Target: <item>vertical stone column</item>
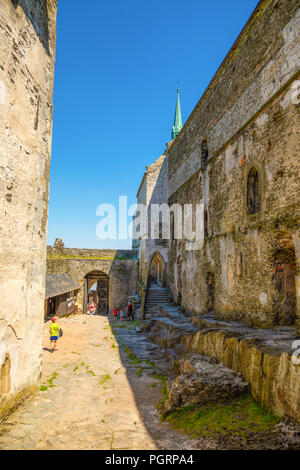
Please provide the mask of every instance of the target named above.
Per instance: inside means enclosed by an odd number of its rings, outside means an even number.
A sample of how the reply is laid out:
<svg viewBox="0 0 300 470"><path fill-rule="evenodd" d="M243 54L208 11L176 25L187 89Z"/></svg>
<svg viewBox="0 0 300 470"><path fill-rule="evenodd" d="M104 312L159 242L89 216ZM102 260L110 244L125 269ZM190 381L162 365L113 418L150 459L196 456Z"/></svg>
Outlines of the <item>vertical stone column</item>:
<svg viewBox="0 0 300 470"><path fill-rule="evenodd" d="M1 158L0 175L0 300L0 368L5 362L8 355L10 360L9 377L10 386L6 398L10 399L17 393L37 383L41 370L42 343L44 312L47 225L48 215L49 178L52 130L54 64L55 56L57 0L20 0L16 2L5 0L1 2L0 19L0 154Z"/></svg>

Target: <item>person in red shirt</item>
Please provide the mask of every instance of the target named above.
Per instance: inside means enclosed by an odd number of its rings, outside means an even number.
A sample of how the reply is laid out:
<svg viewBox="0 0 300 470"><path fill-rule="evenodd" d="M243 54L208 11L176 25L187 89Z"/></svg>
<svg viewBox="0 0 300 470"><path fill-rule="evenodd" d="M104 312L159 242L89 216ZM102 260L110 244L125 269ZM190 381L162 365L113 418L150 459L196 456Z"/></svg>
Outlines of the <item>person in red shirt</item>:
<svg viewBox="0 0 300 470"><path fill-rule="evenodd" d="M113 312L114 319L117 319L118 317L118 310L119 309L115 308L114 307Z"/></svg>

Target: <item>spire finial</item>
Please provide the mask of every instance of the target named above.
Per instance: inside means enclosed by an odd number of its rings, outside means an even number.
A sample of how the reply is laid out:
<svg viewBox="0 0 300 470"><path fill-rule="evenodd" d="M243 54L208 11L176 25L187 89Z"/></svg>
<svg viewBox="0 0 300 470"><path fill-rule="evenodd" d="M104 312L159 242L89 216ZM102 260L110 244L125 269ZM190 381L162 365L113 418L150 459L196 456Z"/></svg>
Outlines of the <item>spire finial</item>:
<svg viewBox="0 0 300 470"><path fill-rule="evenodd" d="M180 98L179 94L180 90L178 86L177 91L177 100L175 114L174 124L172 130L172 139L174 139L179 133L182 128L182 120L180 102ZM178 84L179 86L179 81Z"/></svg>

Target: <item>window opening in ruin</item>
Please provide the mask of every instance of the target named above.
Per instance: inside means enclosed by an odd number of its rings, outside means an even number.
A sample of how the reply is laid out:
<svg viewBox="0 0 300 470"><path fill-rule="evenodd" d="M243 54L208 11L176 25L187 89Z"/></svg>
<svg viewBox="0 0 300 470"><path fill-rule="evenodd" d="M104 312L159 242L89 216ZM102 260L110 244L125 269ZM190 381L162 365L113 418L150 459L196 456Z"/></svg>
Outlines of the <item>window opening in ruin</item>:
<svg viewBox="0 0 300 470"><path fill-rule="evenodd" d="M163 228L162 218L162 214L160 211L159 216L159 240L162 240L163 236L162 230Z"/></svg>
<svg viewBox="0 0 300 470"><path fill-rule="evenodd" d="M207 238L208 236L208 214L207 210L204 210L204 237Z"/></svg>
<svg viewBox="0 0 300 470"><path fill-rule="evenodd" d="M294 247L286 249L279 250L275 253L274 262L274 273L273 278L275 290L274 301L275 325L290 326L295 323L296 315L296 286L295 282L296 268L296 260Z"/></svg>
<svg viewBox="0 0 300 470"><path fill-rule="evenodd" d="M210 312L214 310L215 292L215 284L214 273L209 272L207 275L207 311Z"/></svg>
<svg viewBox="0 0 300 470"><path fill-rule="evenodd" d="M258 213L259 209L259 178L257 170L253 167L248 174L247 187L247 202L248 214L254 214Z"/></svg>
<svg viewBox="0 0 300 470"><path fill-rule="evenodd" d="M174 219L174 212L171 212L170 215L170 227L171 237L171 241L174 241L175 232Z"/></svg>
<svg viewBox="0 0 300 470"><path fill-rule="evenodd" d="M206 164L208 159L208 151L207 138L204 138L201 144L201 168L204 170L206 168Z"/></svg>
<svg viewBox="0 0 300 470"><path fill-rule="evenodd" d="M243 257L242 253L240 253L238 258L238 262L237 275L241 277L243 274Z"/></svg>

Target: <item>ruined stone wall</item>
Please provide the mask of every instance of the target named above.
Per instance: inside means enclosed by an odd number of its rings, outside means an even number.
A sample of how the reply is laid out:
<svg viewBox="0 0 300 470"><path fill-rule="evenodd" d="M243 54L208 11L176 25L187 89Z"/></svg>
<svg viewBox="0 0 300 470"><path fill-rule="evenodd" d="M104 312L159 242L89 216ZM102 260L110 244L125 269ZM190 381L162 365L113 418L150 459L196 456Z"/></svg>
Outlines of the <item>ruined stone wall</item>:
<svg viewBox="0 0 300 470"><path fill-rule="evenodd" d="M52 131L52 105L55 53L57 0L21 0L17 1L1 0L0 14L0 193L0 368L8 356L10 363L9 389L0 395L0 410L6 409L11 401L23 391L37 382L41 372L42 343L44 308L47 221L48 215L49 175Z"/></svg>
<svg viewBox="0 0 300 470"><path fill-rule="evenodd" d="M296 249L296 286L299 292L299 196L297 192L298 184L300 148L299 141L299 107L292 99L294 82L299 76L300 63L299 48L300 12L297 1L285 0L278 2L265 0L258 8L182 130L169 149L169 203L203 203L207 211L208 230L203 249L187 252L185 240L170 242L169 255L169 282L173 295L177 298L178 282L178 256L182 258L182 304L186 310L201 314L207 311L212 300L214 312L219 316L244 320L254 325L269 326L276 324L274 308L275 295L274 282L274 258L276 251L286 248ZM247 205L247 182L249 171L254 167L258 171L259 185L259 213L249 215ZM203 153L201 144L205 138L208 146L208 159L205 165L201 164ZM296 313L299 325L300 313L300 303L298 294Z"/></svg>
<svg viewBox="0 0 300 470"><path fill-rule="evenodd" d="M82 310L84 289L84 279L86 275L94 271L99 271L109 276L109 309L126 307L129 297L136 294L138 274L138 264L137 260L130 260L88 259L48 258L47 263L47 274L60 273L68 273L73 279L79 283L81 287L78 294L77 300L79 305L79 309Z"/></svg>
<svg viewBox="0 0 300 470"><path fill-rule="evenodd" d="M103 249L88 249L68 248L56 249L55 247L47 246L47 257L50 258L64 257L67 258L88 258L111 259L109 260L118 259L132 259L138 256L138 252L135 250L125 250Z"/></svg>
<svg viewBox="0 0 300 470"><path fill-rule="evenodd" d="M138 204L146 204L148 215L148 238L142 239L140 241L139 253L140 267L140 280L145 286L149 273L149 269L151 261L155 253L159 253L162 258L165 268L167 270L168 246L166 242L158 239L151 239L151 205L167 203L168 199L167 187L168 183L168 161L165 155L161 155L152 165L147 167L147 171L144 176L143 181L138 194ZM158 231L158 223L156 228Z"/></svg>

